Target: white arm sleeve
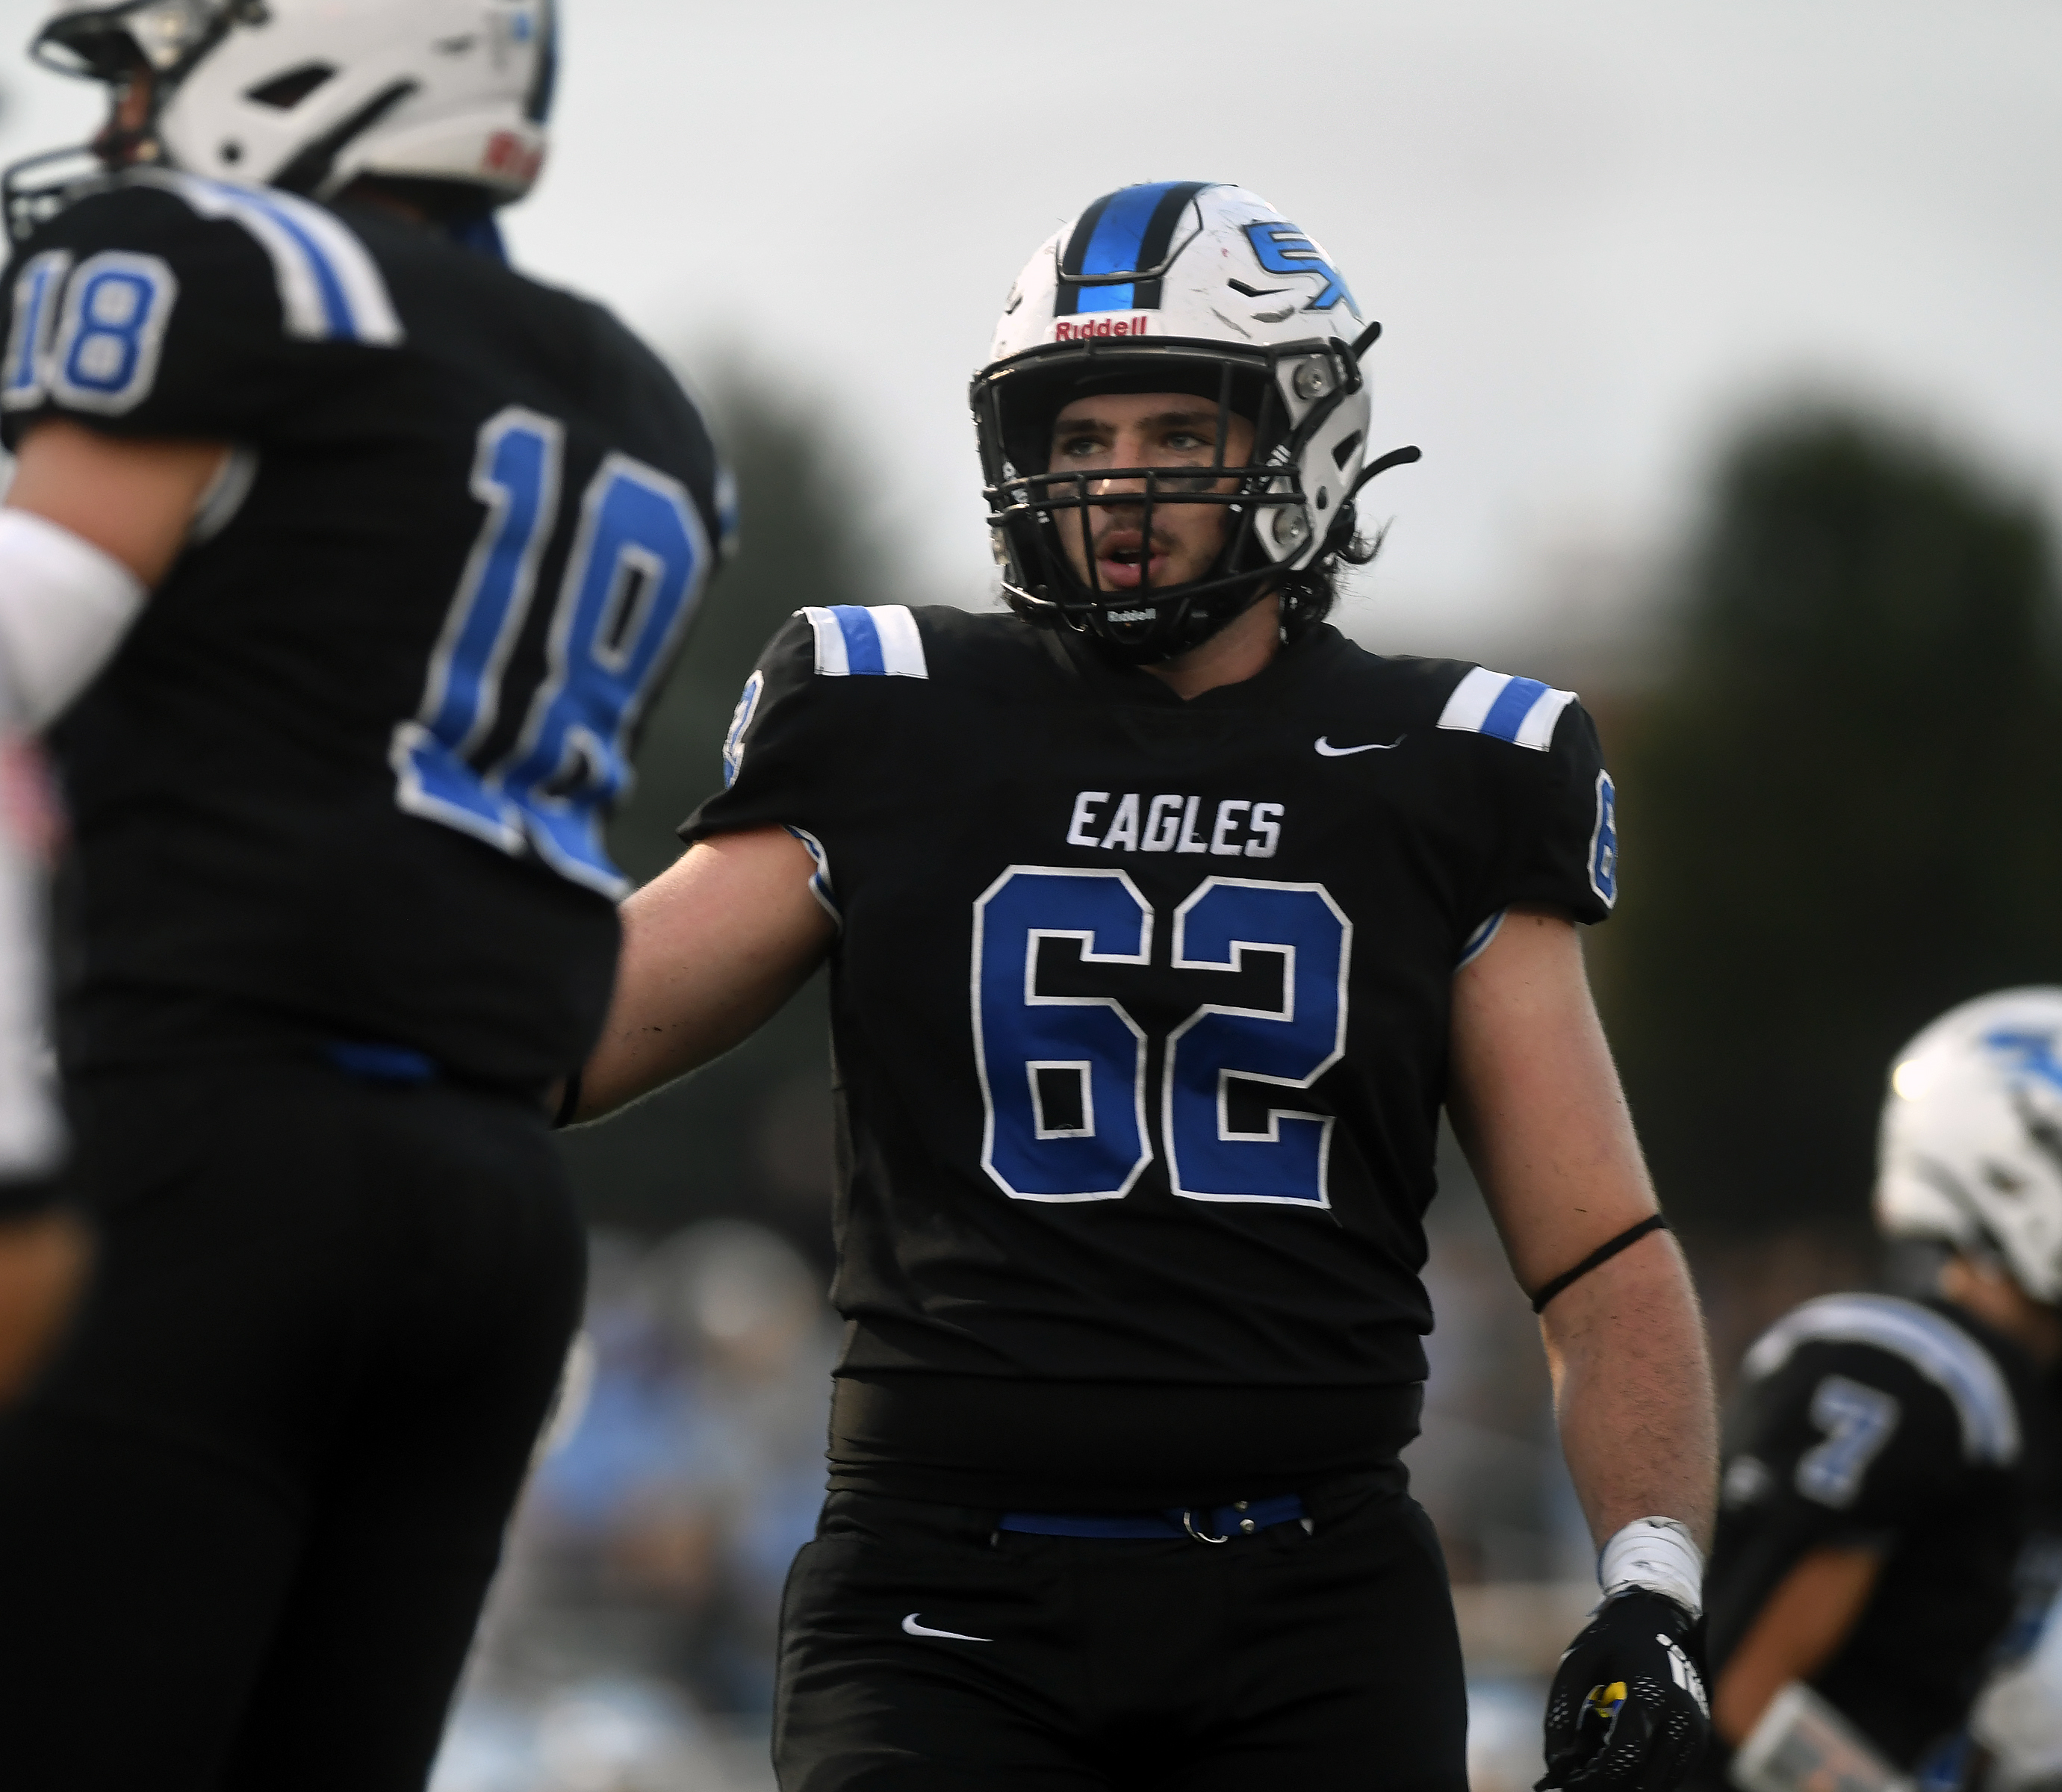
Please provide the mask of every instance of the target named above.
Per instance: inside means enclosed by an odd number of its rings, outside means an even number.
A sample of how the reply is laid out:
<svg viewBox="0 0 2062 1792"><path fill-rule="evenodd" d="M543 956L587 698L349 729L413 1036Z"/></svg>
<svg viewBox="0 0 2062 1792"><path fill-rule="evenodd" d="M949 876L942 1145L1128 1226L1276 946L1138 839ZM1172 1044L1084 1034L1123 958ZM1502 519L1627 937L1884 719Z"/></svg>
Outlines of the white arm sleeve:
<svg viewBox="0 0 2062 1792"><path fill-rule="evenodd" d="M26 732L39 731L59 716L107 662L134 619L147 594L145 586L126 566L84 539L34 513L14 507L0 508L0 723Z"/></svg>
<svg viewBox="0 0 2062 1792"><path fill-rule="evenodd" d="M1972 1727L1975 1738L1993 1752L1997 1782L2007 1789L2062 1779L2062 1594L2059 1594L2031 1654L1996 1675L1976 1703Z"/></svg>
<svg viewBox="0 0 2062 1792"><path fill-rule="evenodd" d="M1779 1691L1732 1760L1730 1780L1743 1792L1815 1792L1822 1787L1838 1787L1841 1792L1912 1792L1912 1782L1898 1774L1861 1733L1827 1701L1802 1682L1791 1681Z"/></svg>

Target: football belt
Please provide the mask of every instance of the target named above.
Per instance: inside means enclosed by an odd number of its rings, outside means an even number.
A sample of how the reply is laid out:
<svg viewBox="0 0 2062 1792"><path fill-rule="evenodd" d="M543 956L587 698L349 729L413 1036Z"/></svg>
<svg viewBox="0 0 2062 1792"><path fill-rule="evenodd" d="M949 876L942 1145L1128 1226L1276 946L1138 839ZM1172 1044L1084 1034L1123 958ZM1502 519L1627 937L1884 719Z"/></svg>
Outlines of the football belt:
<svg viewBox="0 0 2062 1792"><path fill-rule="evenodd" d="M1293 1493L1258 1501L1241 1501L1208 1509L1177 1508L1149 1513L1105 1514L1005 1512L997 1522L997 1529L1039 1535L1112 1539L1191 1540L1214 1545L1290 1522L1310 1523L1302 1497Z"/></svg>

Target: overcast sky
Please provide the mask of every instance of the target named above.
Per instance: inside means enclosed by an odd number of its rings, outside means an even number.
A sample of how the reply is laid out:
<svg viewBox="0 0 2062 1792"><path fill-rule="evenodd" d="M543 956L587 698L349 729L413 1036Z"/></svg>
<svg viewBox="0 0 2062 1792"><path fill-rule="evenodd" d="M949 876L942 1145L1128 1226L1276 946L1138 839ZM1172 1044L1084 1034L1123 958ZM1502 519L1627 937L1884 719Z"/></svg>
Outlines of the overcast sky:
<svg viewBox="0 0 2062 1792"><path fill-rule="evenodd" d="M1457 649L1550 612L1546 595L1671 539L1728 418L1795 388L1861 393L1926 421L2062 506L2062 0L1370 0L1324 6L1301 0L1051 0L1040 7L975 6L966 1L565 0L567 59L552 168L509 232L523 266L605 299L705 378L742 357L820 397L826 421L859 445L877 499L909 543L911 595L977 601L992 582L964 394L1013 275L1046 234L1099 192L1141 178L1227 178L1258 190L1321 242L1386 335L1372 358L1374 448L1415 441L1427 457L1370 490L1396 526L1360 616L1370 639ZM18 63L0 140L10 156L79 132L89 97ZM24 43L45 9L33 0L0 0L0 42Z"/></svg>

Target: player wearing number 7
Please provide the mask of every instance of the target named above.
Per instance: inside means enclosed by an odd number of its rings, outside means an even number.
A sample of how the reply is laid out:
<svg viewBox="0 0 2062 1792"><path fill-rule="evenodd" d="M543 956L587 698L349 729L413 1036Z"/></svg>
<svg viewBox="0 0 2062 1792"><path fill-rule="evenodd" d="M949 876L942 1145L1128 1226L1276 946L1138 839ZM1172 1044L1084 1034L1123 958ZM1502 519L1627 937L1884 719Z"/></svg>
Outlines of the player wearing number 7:
<svg viewBox="0 0 2062 1792"><path fill-rule="evenodd" d="M848 1325L835 1390L829 1502L789 1582L779 1674L775 1754L785 1789L1464 1787L1462 1674L1442 1561L1397 1457L1416 1429L1430 1312L1419 1276L1440 1108L1451 1112L1546 1330L1567 1452L1599 1545L1607 1601L1569 1654L1548 1717L1552 1783L1668 1792L1700 1745L1707 1719L1690 1644L1715 1470L1703 1331L1681 1259L1659 1221L1586 984L1575 923L1603 920L1617 893L1612 793L1590 721L1569 693L1463 663L1371 655L1325 623L1335 560L1357 556L1354 499L1371 463L1362 359L1377 334L1314 243L1252 192L1201 182L1133 186L1100 199L1041 249L1017 284L973 401L1012 614L806 608L775 639L744 693L726 752L729 783L684 826L692 850L629 903L616 1005L566 1117L601 1114L727 1048L828 958L844 1159L836 1300Z"/></svg>
<svg viewBox="0 0 2062 1792"><path fill-rule="evenodd" d="M537 174L556 59L551 0L135 0L54 8L35 53L111 86L114 110L93 154L10 174L0 412L19 467L0 521L0 663L17 720L54 733L78 845L78 964L62 1002L80 1177L99 1223L98 1266L72 1334L0 1440L0 1778L10 1789L419 1788L581 1298L581 1242L540 1097L587 1053L609 999L623 884L600 838L639 709L673 655L720 549L719 469L700 417L659 363L604 311L511 271L491 220Z"/></svg>

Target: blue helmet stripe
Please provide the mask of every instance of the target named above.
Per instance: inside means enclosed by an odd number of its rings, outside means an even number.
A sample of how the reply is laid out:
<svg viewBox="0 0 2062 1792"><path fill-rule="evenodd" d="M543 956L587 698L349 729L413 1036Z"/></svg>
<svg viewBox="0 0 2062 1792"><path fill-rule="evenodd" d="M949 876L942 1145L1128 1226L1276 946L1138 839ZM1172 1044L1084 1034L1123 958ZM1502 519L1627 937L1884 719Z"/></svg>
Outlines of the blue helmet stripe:
<svg viewBox="0 0 2062 1792"><path fill-rule="evenodd" d="M1091 278L1133 272L1140 268L1140 251L1149 226L1160 200L1175 186L1189 183L1161 182L1126 187L1110 196L1081 255L1079 272L1083 278Z"/></svg>
<svg viewBox="0 0 2062 1792"><path fill-rule="evenodd" d="M1182 218L1196 195L1213 183L1201 182L1161 182L1125 187L1098 198L1082 213L1061 255L1056 315L1157 307L1161 301L1160 280L1153 274L1167 260Z"/></svg>
<svg viewBox="0 0 2062 1792"><path fill-rule="evenodd" d="M1137 304L1136 284L1132 283L1082 287L1079 291L1076 307L1077 314L1131 310Z"/></svg>

